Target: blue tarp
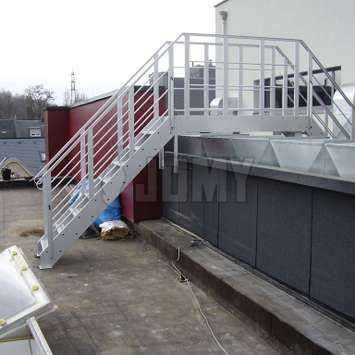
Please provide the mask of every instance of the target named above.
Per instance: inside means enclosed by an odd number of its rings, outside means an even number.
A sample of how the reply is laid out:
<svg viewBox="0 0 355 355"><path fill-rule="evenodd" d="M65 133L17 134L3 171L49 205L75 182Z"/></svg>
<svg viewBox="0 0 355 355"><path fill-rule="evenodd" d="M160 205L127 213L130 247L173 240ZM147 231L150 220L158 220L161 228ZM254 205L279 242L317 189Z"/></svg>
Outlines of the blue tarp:
<svg viewBox="0 0 355 355"><path fill-rule="evenodd" d="M107 207L94 222L95 225L98 226L103 223L107 221L120 220L121 216L121 212L119 198L118 196L111 204L107 206ZM87 181L84 181L84 182L77 186L74 190L69 201L69 205L74 207L76 203L80 201L80 195L83 193L88 191L88 185Z"/></svg>

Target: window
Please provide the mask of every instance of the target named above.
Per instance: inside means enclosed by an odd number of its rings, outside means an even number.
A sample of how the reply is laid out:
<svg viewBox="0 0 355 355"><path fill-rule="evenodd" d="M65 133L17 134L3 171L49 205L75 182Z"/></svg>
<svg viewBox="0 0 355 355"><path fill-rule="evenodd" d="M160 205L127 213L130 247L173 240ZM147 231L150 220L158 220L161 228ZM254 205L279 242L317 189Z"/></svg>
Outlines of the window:
<svg viewBox="0 0 355 355"><path fill-rule="evenodd" d="M42 133L41 135L41 128L37 127L32 127L34 128L30 128L29 131L30 137L41 137Z"/></svg>

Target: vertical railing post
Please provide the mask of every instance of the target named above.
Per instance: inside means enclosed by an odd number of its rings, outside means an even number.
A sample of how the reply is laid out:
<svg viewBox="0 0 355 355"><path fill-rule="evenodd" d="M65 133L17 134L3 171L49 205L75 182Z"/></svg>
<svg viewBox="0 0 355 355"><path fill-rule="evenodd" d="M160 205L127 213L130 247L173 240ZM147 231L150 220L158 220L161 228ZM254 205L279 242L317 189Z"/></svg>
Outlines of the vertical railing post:
<svg viewBox="0 0 355 355"><path fill-rule="evenodd" d="M93 128L92 126L88 128L87 134L88 160L88 185L89 195L91 198L94 194L94 164L93 143Z"/></svg>
<svg viewBox="0 0 355 355"><path fill-rule="evenodd" d="M153 79L153 119L154 121L158 119L159 117L159 105L160 107L159 98L159 90L160 84L158 79L159 77L159 69L158 54L155 54L153 60L154 58L154 63L153 68L154 66ZM159 152L158 156L159 168L159 169L163 169L164 167L164 146Z"/></svg>
<svg viewBox="0 0 355 355"><path fill-rule="evenodd" d="M154 115L154 119L157 119L159 116L159 84L158 79L159 75L158 70L159 72L158 56L159 55L155 54L154 59L154 63L153 82L153 103Z"/></svg>
<svg viewBox="0 0 355 355"><path fill-rule="evenodd" d="M276 59L275 56L276 56L275 52L275 48L272 48L272 56L271 60L272 60L271 66L272 64L271 72L270 89L269 87L270 97L270 114L273 113L276 106L276 100L275 89L276 85L275 76L275 63Z"/></svg>
<svg viewBox="0 0 355 355"><path fill-rule="evenodd" d="M188 34L185 34L185 69L184 90L184 113L185 117L189 116L190 114L190 38Z"/></svg>
<svg viewBox="0 0 355 355"><path fill-rule="evenodd" d="M169 50L169 69L168 78L169 96L168 101L169 109L169 113L170 119L172 123L172 128L175 129L175 123L176 125L175 116L175 94L174 71L174 46L172 45ZM173 140L174 144L173 161L173 169L174 173L177 173L178 169L178 145L177 147L178 136L176 133Z"/></svg>
<svg viewBox="0 0 355 355"><path fill-rule="evenodd" d="M239 80L239 93L238 98L239 102L238 104L239 108L243 108L243 92L244 79L243 74L244 67L243 69L244 63L243 65L244 57L243 52L243 48L242 44L239 48L239 56L238 60L239 64L239 70L238 74Z"/></svg>
<svg viewBox="0 0 355 355"><path fill-rule="evenodd" d="M175 133L173 142L174 146L174 150L173 163L173 172L176 173L178 172L178 135L176 134Z"/></svg>
<svg viewBox="0 0 355 355"><path fill-rule="evenodd" d="M51 177L51 172L46 170L44 173L43 182L43 205L44 229L48 244L49 256L52 260L54 256L54 248L53 231L52 208L52 194Z"/></svg>
<svg viewBox="0 0 355 355"><path fill-rule="evenodd" d="M204 111L204 115L207 116L209 115L209 87L210 83L209 74L210 67L209 62L209 46L208 44L204 44L204 80L203 93Z"/></svg>
<svg viewBox="0 0 355 355"><path fill-rule="evenodd" d="M259 114L262 115L264 114L265 102L265 45L264 40L261 40L260 43L260 49L259 47L260 53L260 75L259 94Z"/></svg>
<svg viewBox="0 0 355 355"><path fill-rule="evenodd" d="M294 75L294 116L297 117L299 110L299 71L300 66L299 49L299 43L297 40L295 43L295 56Z"/></svg>
<svg viewBox="0 0 355 355"><path fill-rule="evenodd" d="M128 121L129 141L129 145L128 143L129 151L129 156L132 156L134 153L134 148L135 144L134 137L134 85L132 85L129 90L128 101Z"/></svg>
<svg viewBox="0 0 355 355"><path fill-rule="evenodd" d="M229 47L228 49L229 44L228 37L224 35L223 42L223 54L224 52L223 59L223 111L223 116L228 116L229 110Z"/></svg>
<svg viewBox="0 0 355 355"><path fill-rule="evenodd" d="M287 115L288 101L288 62L286 56L284 59L284 68L283 77L282 96L282 115L285 116Z"/></svg>
<svg viewBox="0 0 355 355"><path fill-rule="evenodd" d="M117 100L117 155L118 159L120 159L123 149L123 97L119 95L118 99Z"/></svg>
<svg viewBox="0 0 355 355"><path fill-rule="evenodd" d="M86 142L85 131L86 130L82 129L80 131L80 172L81 170L80 180L83 181L86 177Z"/></svg>
<svg viewBox="0 0 355 355"><path fill-rule="evenodd" d="M169 117L172 123L172 126L175 126L174 116L175 112L174 107L175 103L174 102L175 87L174 82L174 46L172 45L169 49L169 60L168 81L168 107Z"/></svg>
<svg viewBox="0 0 355 355"><path fill-rule="evenodd" d="M309 121L309 128L310 132L312 132L313 120L313 85L312 81L313 69L313 59L312 55L309 51L308 54L308 77L307 84L308 82L307 93L307 114Z"/></svg>

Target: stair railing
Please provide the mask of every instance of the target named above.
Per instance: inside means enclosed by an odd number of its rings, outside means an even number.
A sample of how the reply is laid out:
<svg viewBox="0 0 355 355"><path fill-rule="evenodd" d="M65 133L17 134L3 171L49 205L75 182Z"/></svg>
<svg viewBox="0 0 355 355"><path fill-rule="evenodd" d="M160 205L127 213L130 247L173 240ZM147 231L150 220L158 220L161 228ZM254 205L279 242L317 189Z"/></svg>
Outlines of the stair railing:
<svg viewBox="0 0 355 355"><path fill-rule="evenodd" d="M34 179L37 186L43 189L43 194L45 229L45 234L53 252L53 240L60 230L68 224L75 216L102 187L102 180L110 169L113 161L119 162L133 155L137 146L141 143L143 137L140 133L145 125L154 118L166 116L169 112L169 108L163 106L170 101L170 87L164 90L160 90L160 83L164 76L171 75L171 71L164 67L165 62L172 63L168 56L173 56L174 41L165 43L126 83L121 89L115 92L54 156L41 170ZM135 115L139 112L139 119L135 120ZM152 71L154 78L148 77Z"/></svg>
<svg viewBox="0 0 355 355"><path fill-rule="evenodd" d="M354 106L303 41L291 39L208 34L182 33L175 41L164 43L127 82L108 99L99 109L48 162L35 177L36 186L43 187L45 229L50 244L53 240L53 235L58 234L58 227L67 225L103 187L106 179L115 167L130 158L144 140L142 129L148 126L152 119L166 116L171 122L172 130L175 123L174 116L181 116L187 118L194 115L213 116L216 112L222 117L254 117L258 114L261 118L276 117L284 117L297 119L303 115L322 120L312 106L314 96L320 103L323 108L345 136L349 136L332 112L312 89L317 80L311 70L316 63L353 111ZM278 71L283 72L282 99L282 107L276 107L276 87L275 78ZM288 108L288 85L287 76L290 66L294 72L293 97L293 108ZM309 73L307 80L300 74L301 63L300 58L302 48L307 54ZM195 91L202 91L202 105L194 107L190 99ZM218 95L223 97L222 107L212 108L209 102ZM294 64L281 49L282 45L291 48L294 56ZM194 82L194 69L203 73L203 81ZM300 93L300 79L307 87L307 99ZM307 103L306 112L300 111L299 102L300 96ZM178 75L184 78L183 87L177 87L175 79ZM251 105L247 101L247 93L258 100ZM222 83L211 80L212 69L216 76L222 79ZM264 79L268 73L272 74L270 84L266 85ZM258 85L252 80L247 81L247 75L259 78ZM270 94L270 107L266 107L265 93ZM182 101L179 106L175 100L180 91ZM236 104L230 101L234 94L239 99ZM351 120L341 111L348 123Z"/></svg>

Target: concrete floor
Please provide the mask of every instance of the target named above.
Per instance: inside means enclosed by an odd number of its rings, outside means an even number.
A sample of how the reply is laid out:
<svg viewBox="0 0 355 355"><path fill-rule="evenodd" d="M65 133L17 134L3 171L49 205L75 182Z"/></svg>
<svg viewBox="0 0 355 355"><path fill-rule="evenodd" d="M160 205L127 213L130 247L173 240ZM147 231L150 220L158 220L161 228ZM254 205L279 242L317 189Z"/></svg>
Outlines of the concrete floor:
<svg viewBox="0 0 355 355"><path fill-rule="evenodd" d="M93 354L112 355L123 354L223 354L215 344L194 302L189 287L179 282L174 271L165 259L153 248L138 240L111 242L96 240L80 240L53 270L41 271L35 268L35 272L44 284L54 304L58 306L57 310L39 322L42 329L55 355ZM287 350L271 340L242 316L232 314L199 289L192 286L219 340L230 354L258 354L262 355L289 354ZM31 264L37 265L37 259L33 258L37 236L19 237L21 231L41 226L41 195L37 190L30 188L19 188L15 189L0 189L0 250L15 244L22 248Z"/></svg>

